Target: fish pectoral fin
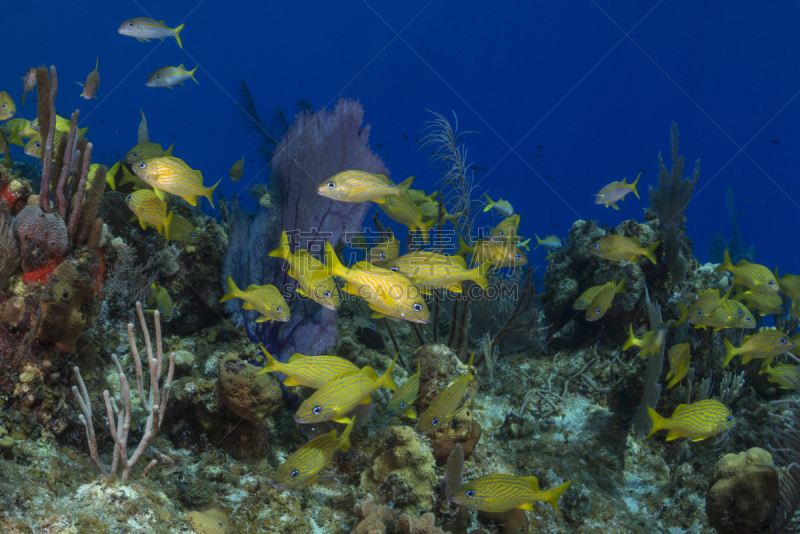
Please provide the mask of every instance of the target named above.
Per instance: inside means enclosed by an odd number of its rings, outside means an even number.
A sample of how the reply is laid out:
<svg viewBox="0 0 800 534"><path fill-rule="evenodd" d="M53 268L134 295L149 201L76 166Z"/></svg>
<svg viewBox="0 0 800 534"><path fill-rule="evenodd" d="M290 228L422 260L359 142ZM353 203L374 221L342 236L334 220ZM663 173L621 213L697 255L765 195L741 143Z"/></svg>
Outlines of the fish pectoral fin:
<svg viewBox="0 0 800 534"><path fill-rule="evenodd" d="M616 202L612 203L610 205L613 209L618 210L619 210L619 208L616 203Z"/></svg>
<svg viewBox="0 0 800 534"><path fill-rule="evenodd" d="M166 192L160 189L154 187L154 191L159 200L164 201L166 200Z"/></svg>
<svg viewBox="0 0 800 534"><path fill-rule="evenodd" d="M140 42L149 42L149 39L148 39L137 37L136 39Z"/></svg>
<svg viewBox="0 0 800 534"><path fill-rule="evenodd" d="M456 293L462 293L462 287L460 283L454 283L447 287L447 290ZM426 293L430 295L430 292Z"/></svg>
<svg viewBox="0 0 800 534"><path fill-rule="evenodd" d="M341 290L346 293L349 294L354 295L358 295L358 292L356 287L349 283L345 283L342 287Z"/></svg>
<svg viewBox="0 0 800 534"><path fill-rule="evenodd" d="M707 438L704 436L702 437L693 438L691 441L695 442L697 441L701 441Z"/></svg>
<svg viewBox="0 0 800 534"><path fill-rule="evenodd" d="M407 409L404 413L405 416L410 418L412 419L416 419L417 416L415 411L413 407Z"/></svg>
<svg viewBox="0 0 800 534"><path fill-rule="evenodd" d="M361 405L365 405L371 403L371 396L368 395L365 399L360 402Z"/></svg>
<svg viewBox="0 0 800 534"><path fill-rule="evenodd" d="M267 322L265 321L270 321L272 320L267 317L262 315L255 321L258 323Z"/></svg>
<svg viewBox="0 0 800 534"><path fill-rule="evenodd" d="M517 508L528 511L532 511L534 510L533 503L531 502L527 503L525 503Z"/></svg>
<svg viewBox="0 0 800 534"><path fill-rule="evenodd" d="M680 433L676 430L669 430L668 434L666 438L666 441L671 441L677 439L681 437Z"/></svg>
<svg viewBox="0 0 800 534"><path fill-rule="evenodd" d="M333 421L342 424L349 424L351 419L344 415L341 416L333 419L331 420Z"/></svg>
<svg viewBox="0 0 800 534"><path fill-rule="evenodd" d="M379 319L387 317L382 313L376 312L372 314L371 315L370 317L374 319Z"/></svg>
<svg viewBox="0 0 800 534"><path fill-rule="evenodd" d="M301 295L306 297L308 296L306 292L303 290L304 289L300 287L296 289L296 293L300 294Z"/></svg>
<svg viewBox="0 0 800 534"><path fill-rule="evenodd" d="M300 384L293 378L289 376L287 376L287 378L283 381L283 385L288 386L299 386Z"/></svg>
<svg viewBox="0 0 800 534"><path fill-rule="evenodd" d="M245 302L242 307L242 309L249 310L254 310L254 307L249 302Z"/></svg>

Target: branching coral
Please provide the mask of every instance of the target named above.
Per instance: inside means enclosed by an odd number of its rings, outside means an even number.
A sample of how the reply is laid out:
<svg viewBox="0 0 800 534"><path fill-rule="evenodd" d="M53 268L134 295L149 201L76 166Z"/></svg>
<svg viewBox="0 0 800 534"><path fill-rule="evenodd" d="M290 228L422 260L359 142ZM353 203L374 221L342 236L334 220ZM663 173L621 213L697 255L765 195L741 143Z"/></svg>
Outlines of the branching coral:
<svg viewBox="0 0 800 534"><path fill-rule="evenodd" d="M166 408L173 376L176 356L174 352L170 354L168 372L163 387L159 393L159 384L162 372L162 346L161 331L158 310L154 314L156 341L156 357L153 357L153 351L141 304L137 301L136 308L142 330L150 373L150 390L146 397L141 361L135 341L133 324L128 324L127 331L136 371L136 379L140 401L147 414L145 429L141 441L131 456L127 456L127 440L130 427L132 410L131 397L127 379L115 353L111 358L117 369L120 381L121 396L111 397L108 390L103 391L109 425L109 432L115 444L111 467L107 470L99 458L92 418L90 398L78 367L73 368L79 386L73 386L72 391L82 412L79 417L86 430L91 457L103 476L108 477L116 473L120 464L122 465L121 481L125 482L129 480L132 470L160 429ZM157 461L153 459L144 470L145 475L156 465Z"/></svg>

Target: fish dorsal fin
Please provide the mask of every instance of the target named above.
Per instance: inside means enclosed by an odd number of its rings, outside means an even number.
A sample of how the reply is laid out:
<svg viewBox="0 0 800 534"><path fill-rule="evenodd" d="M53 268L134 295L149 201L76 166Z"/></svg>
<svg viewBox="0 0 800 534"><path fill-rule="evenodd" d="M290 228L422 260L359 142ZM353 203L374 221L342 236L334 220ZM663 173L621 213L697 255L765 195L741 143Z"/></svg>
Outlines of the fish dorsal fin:
<svg viewBox="0 0 800 534"><path fill-rule="evenodd" d="M374 381L378 380L379 376L375 370L373 368L369 366L364 366L359 372L359 374L368 378L369 378Z"/></svg>
<svg viewBox="0 0 800 534"><path fill-rule="evenodd" d="M186 70L184 65L182 62L177 68L180 70Z"/></svg>
<svg viewBox="0 0 800 534"><path fill-rule="evenodd" d="M160 23L158 24L165 25L165 21L163 20L161 20L156 22Z"/></svg>
<svg viewBox="0 0 800 534"><path fill-rule="evenodd" d="M308 358L306 357L308 356L297 353L295 353L289 358L288 363L294 363L298 362L303 359Z"/></svg>
<svg viewBox="0 0 800 534"><path fill-rule="evenodd" d="M522 480L535 491L538 492L539 490L539 486L538 479L534 476L530 476L528 477L521 477Z"/></svg>
<svg viewBox="0 0 800 534"><path fill-rule="evenodd" d="M454 265L464 269L467 269L466 261L461 257L459 256L450 256L449 259Z"/></svg>
<svg viewBox="0 0 800 534"><path fill-rule="evenodd" d="M677 439L681 437L679 431L675 430L670 430L667 436L665 441L671 441ZM697 440L692 440L695 441Z"/></svg>
<svg viewBox="0 0 800 534"><path fill-rule="evenodd" d="M640 238L633 236L635 237L630 238L632 243L638 248L641 248L641 243L639 239Z"/></svg>
<svg viewBox="0 0 800 534"><path fill-rule="evenodd" d="M256 284L251 284L244 290L247 291L255 290L259 289L259 286L255 285Z"/></svg>
<svg viewBox="0 0 800 534"><path fill-rule="evenodd" d="M681 404L676 407L676 408L672 415L673 418L685 412L690 408L690 404Z"/></svg>

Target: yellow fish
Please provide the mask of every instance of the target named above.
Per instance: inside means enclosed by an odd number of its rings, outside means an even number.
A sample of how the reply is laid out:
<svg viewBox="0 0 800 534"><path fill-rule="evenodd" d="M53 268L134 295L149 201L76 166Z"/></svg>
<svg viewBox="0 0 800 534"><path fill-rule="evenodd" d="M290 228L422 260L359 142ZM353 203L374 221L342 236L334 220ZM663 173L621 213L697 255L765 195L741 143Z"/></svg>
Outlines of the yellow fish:
<svg viewBox="0 0 800 534"><path fill-rule="evenodd" d="M194 75L199 65L189 72L185 68L183 63L177 67L171 66L167 66L159 69L150 74L146 83L146 87L156 88L160 87L172 89L176 85L183 85L184 81L192 78L199 86L199 82L195 79Z"/></svg>
<svg viewBox="0 0 800 534"><path fill-rule="evenodd" d="M117 185L121 187L127 184L132 184L133 190L139 190L144 189L153 190L154 188L143 180L134 174L131 174L129 170L127 165L121 163L120 168L122 172L122 177Z"/></svg>
<svg viewBox="0 0 800 534"><path fill-rule="evenodd" d="M435 198L439 192L435 191L429 195L425 195L424 190L417 190L409 189L407 192L412 201L417 205L420 206L427 203L436 203Z"/></svg>
<svg viewBox="0 0 800 534"><path fill-rule="evenodd" d="M596 195L595 204L604 204L607 209L610 206L618 210L616 202L625 200L625 196L631 192L635 194L637 198L640 198L636 187L642 172L640 172L635 181L629 185L624 177L623 182L615 181L603 187Z"/></svg>
<svg viewBox="0 0 800 534"><path fill-rule="evenodd" d="M24 150L25 154L36 158L41 159L43 155L44 144L40 135L37 133L34 137L30 138L26 144ZM56 152L56 148L59 144L63 135L66 133L57 131L54 134L53 149L53 160L55 160Z"/></svg>
<svg viewBox="0 0 800 534"><path fill-rule="evenodd" d="M384 203L379 203L379 207L388 217L397 222L406 226L412 232L418 229L421 233L422 241L426 246L429 241L429 230L436 224L436 220L423 221L424 216L422 210L412 202L408 196L404 194L399 196L395 194L387 196L383 199Z"/></svg>
<svg viewBox="0 0 800 534"><path fill-rule="evenodd" d="M491 267L491 263L483 263L472 269L467 269L462 258L457 256L451 257L437 254L438 258L431 260L425 258L435 254L424 250L404 255L403 259L391 263L389 269L404 275L420 288L424 294L431 294L431 290L446 289L452 292L462 293L462 282L470 280L476 283L485 291L488 287L488 281L485 276ZM447 258L455 258L449 262ZM444 258L443 262L440 258Z"/></svg>
<svg viewBox="0 0 800 534"><path fill-rule="evenodd" d="M340 201L357 203L371 201L381 204L386 202L385 198L389 195L403 195L408 198L407 192L414 180L413 176L398 185L387 183L388 179L385 175L379 175L365 171L353 170L348 170L336 174L318 186L318 194L325 197Z"/></svg>
<svg viewBox="0 0 800 534"><path fill-rule="evenodd" d="M173 314L173 304L171 298L163 287L154 283L151 286L152 294L148 297L147 304L154 308L144 311L158 311L162 320L171 321Z"/></svg>
<svg viewBox="0 0 800 534"><path fill-rule="evenodd" d="M411 376L397 389L387 405L387 414L390 416L395 416L401 413L412 419L416 419L416 413L413 407L414 401L418 398L419 394L421 372L420 363L418 360L417 365L417 373Z"/></svg>
<svg viewBox="0 0 800 534"><path fill-rule="evenodd" d="M789 389L796 390L800 389L800 367L784 363L778 363L775 367L767 366L761 369L758 374L768 374L768 381L779 384L782 389Z"/></svg>
<svg viewBox="0 0 800 534"><path fill-rule="evenodd" d="M397 359L398 353L385 373L379 377L371 367L367 366L359 371L347 372L339 376L316 391L300 405L295 415L295 419L298 423L305 424L326 421L333 421L342 423L349 422L345 416L361 404L367 404L371 402L371 393L381 387L387 387L393 391L397 389L391 374Z"/></svg>
<svg viewBox="0 0 800 534"><path fill-rule="evenodd" d="M486 262L492 265L495 269L499 269L507 267L512 268L520 267L528 264L527 255L521 251L512 243L493 239L489 240L478 240L473 248L468 249L473 253L472 260L473 264Z"/></svg>
<svg viewBox="0 0 800 534"><path fill-rule="evenodd" d="M260 346L267 359L267 363L259 373L280 372L287 376L283 381L284 386L306 386L316 389L320 389L339 376L347 372L357 372L361 370L349 361L339 357L326 355L310 356L295 354L290 357L287 363L278 362L264 347Z"/></svg>
<svg viewBox="0 0 800 534"><path fill-rule="evenodd" d="M221 180L211 187L204 187L202 183L198 183L197 176L193 170L184 162L178 158L168 157L158 157L139 162L133 165L134 172L147 183L152 186L160 199L166 200L166 193L181 197L193 206L197 205L197 196L207 197L213 209L213 192Z"/></svg>
<svg viewBox="0 0 800 534"><path fill-rule="evenodd" d="M657 241L648 247L642 247L638 237L627 237L616 235L607 235L596 242L591 246L590 251L593 254L607 260L617 262L622 260L635 261L638 256L642 255L646 257L654 264L656 263L655 252L661 241Z"/></svg>
<svg viewBox="0 0 800 534"><path fill-rule="evenodd" d="M682 343L671 347L668 353L668 358L670 366L670 370L666 377L668 383L666 389L670 389L680 382L687 374L689 369L691 356L690 351L690 347L688 343Z"/></svg>
<svg viewBox="0 0 800 534"><path fill-rule="evenodd" d="M5 135L1 132L0 133L0 154L8 154L10 151L10 144L8 140Z"/></svg>
<svg viewBox="0 0 800 534"><path fill-rule="evenodd" d="M184 23L174 29L166 26L164 20L156 21L150 18L144 17L137 17L124 22L118 29L118 33L127 36L134 37L141 42L149 41L150 38L156 38L163 41L165 37L174 37L181 48L183 47L179 35L184 27Z"/></svg>
<svg viewBox="0 0 800 534"><path fill-rule="evenodd" d="M777 293L760 293L746 292L735 297L735 300L744 301L748 308L754 308L759 311L762 315L767 314L775 314L780 315L786 312L786 307L783 302L783 298Z"/></svg>
<svg viewBox="0 0 800 534"><path fill-rule="evenodd" d="M726 367L734 356L738 355L742 355L742 363L746 364L752 359L766 359L773 358L787 351L791 351L795 345L792 339L786 334L779 330L765 330L748 336L744 336L740 347L734 347L727 338L723 338L726 354L722 368Z"/></svg>
<svg viewBox="0 0 800 534"><path fill-rule="evenodd" d="M496 202L491 200L487 193L485 196L487 202L483 210L485 212L486 212L493 208L497 210L499 213L505 217L510 217L514 214L514 210L509 202L501 198Z"/></svg>
<svg viewBox="0 0 800 534"><path fill-rule="evenodd" d="M616 293L626 293L625 286L626 279L623 279L617 284L612 280L603 285L586 308L586 320L592 322L598 320L603 317L611 306L614 297Z"/></svg>
<svg viewBox="0 0 800 534"><path fill-rule="evenodd" d="M735 425L735 420L729 409L722 403L713 399L708 399L690 404L680 404L675 410L670 418L665 418L661 416L648 406L648 412L653 426L647 436L648 438L658 431L664 429L670 430L665 441L671 441L684 436L696 442L729 430Z"/></svg>
<svg viewBox="0 0 800 534"><path fill-rule="evenodd" d="M716 308L712 314L702 322L695 324L695 329L704 328L712 328L716 331L726 328L754 328L756 325L756 321L751 313L744 305L737 301L733 300L724 299L720 306Z"/></svg>
<svg viewBox="0 0 800 534"><path fill-rule="evenodd" d="M538 238L538 235L534 235L538 243L534 250L538 249L539 246L543 246L549 249L558 249L563 247L561 239L554 235L547 236L543 239Z"/></svg>
<svg viewBox="0 0 800 534"><path fill-rule="evenodd" d="M795 275L787 274L780 278L780 282L781 292L783 293L793 301L800 300L800 275ZM775 275L777 279L778 271L776 267Z"/></svg>
<svg viewBox="0 0 800 534"><path fill-rule="evenodd" d="M388 240L379 242L368 251L367 255L367 259L370 263L383 265L384 264L398 259L399 255L400 244L393 234L390 235Z"/></svg>
<svg viewBox="0 0 800 534"><path fill-rule="evenodd" d="M92 98L97 99L96 94L100 81L100 76L98 70L99 62L99 58L98 56L95 69L88 75L85 83L75 82L79 85L83 87L83 92L79 96L87 100L91 100Z"/></svg>
<svg viewBox="0 0 800 534"><path fill-rule="evenodd" d="M16 106L11 97L8 93L4 91L0 91L0 121L4 121L10 119L14 116L16 110Z"/></svg>
<svg viewBox="0 0 800 534"><path fill-rule="evenodd" d="M439 204L435 202L428 202L418 205L423 215L423 219L432 219L438 221L439 217ZM458 219L462 214L462 212L451 214L442 206L442 217L441 221L443 225L448 222L452 222Z"/></svg>
<svg viewBox="0 0 800 534"><path fill-rule="evenodd" d="M727 249L725 248L724 259L722 264L715 268L715 272L729 271L734 274L733 282L741 284L756 293L779 293L781 288L778 281L770 270L764 266L750 263L744 260L740 260L735 267L732 263Z"/></svg>
<svg viewBox="0 0 800 534"><path fill-rule="evenodd" d="M290 251L287 233L283 230L278 248L270 252L269 256L282 258L289 263L288 275L298 281L300 287L295 291L303 296L308 297L323 306L330 309L337 309L340 303L338 288L334 280L328 273L324 264L315 258L307 250L299 249L294 255Z"/></svg>
<svg viewBox="0 0 800 534"><path fill-rule="evenodd" d="M158 157L171 157L174 146L174 142L167 151L163 151L160 144L148 142L142 142L133 147L125 156L124 161L129 164L133 164L145 160Z"/></svg>
<svg viewBox="0 0 800 534"><path fill-rule="evenodd" d="M37 68L33 67L26 72L25 76L21 78L23 82L23 94L21 100L21 105L24 105L26 99L26 95L28 91L33 91L36 86L36 76Z"/></svg>
<svg viewBox="0 0 800 534"><path fill-rule="evenodd" d="M18 134L23 132L27 125L28 129L31 122L25 119L20 118L16 118L8 121L1 125L0 126L0 130L3 134L7 136L11 136L16 130ZM38 133L34 131L33 133Z"/></svg>
<svg viewBox="0 0 800 534"><path fill-rule="evenodd" d="M198 234L196 229L193 224L184 218L171 212L171 221L168 226L167 234L164 236L169 240L185 243L189 243L197 239Z"/></svg>
<svg viewBox="0 0 800 534"><path fill-rule="evenodd" d="M9 169L9 170L13 168L13 163L10 152L9 154L8 152L3 158L1 163L0 163L4 168Z"/></svg>
<svg viewBox="0 0 800 534"><path fill-rule="evenodd" d="M289 456L278 468L273 479L273 487L280 490L293 489L314 483L320 471L331 463L333 455L337 450L348 451L351 445L349 437L355 421L355 417L347 421L347 427L338 439L336 430L332 430L328 433L314 438Z"/></svg>
<svg viewBox="0 0 800 534"><path fill-rule="evenodd" d="M503 220L491 230L490 235L493 238L499 238L508 240L512 240L518 237L518 232L520 221L520 214L516 214Z"/></svg>
<svg viewBox="0 0 800 534"><path fill-rule="evenodd" d="M688 310L683 303L679 302L678 305L681 313L681 317L676 324L676 326L686 322L695 325L702 324L722 303L728 296L727 294L722 300L719 296L719 291L716 289L707 288L699 295L697 299Z"/></svg>
<svg viewBox="0 0 800 534"><path fill-rule="evenodd" d="M629 336L622 348L623 352L632 346L637 346L641 348L640 357L644 358L649 354L658 354L662 348L666 335L666 329L661 326L657 326L655 330L646 332L641 339L636 338L633 333L632 324L629 324Z"/></svg>
<svg viewBox="0 0 800 534"><path fill-rule="evenodd" d="M229 175L230 179L238 183L243 174L244 156L243 158L235 162L229 171Z"/></svg>
<svg viewBox="0 0 800 534"><path fill-rule="evenodd" d="M451 500L472 509L489 512L502 512L516 508L524 510L534 510L533 502L540 501L547 502L557 511L559 510L557 502L560 497L571 485L571 480L544 492L540 490L538 480L535 476L523 477L499 473L482 476L458 488L452 496Z"/></svg>
<svg viewBox="0 0 800 534"><path fill-rule="evenodd" d="M162 229L166 229L165 237L168 241L170 237L169 231L173 215L171 211L167 215L167 203L159 199L153 190L141 190L130 194L126 198L126 203L128 207L134 214L133 220L138 220L142 229L146 229L147 225L149 224L155 227L159 234L162 234Z"/></svg>
<svg viewBox="0 0 800 534"><path fill-rule="evenodd" d="M341 288L343 292L363 298L374 312L372 318L386 317L397 320L406 320L412 322L425 323L429 322L429 313L425 302L419 290L403 275L389 270L374 266L366 262L360 262L349 268L342 265L329 242L326 242L326 272L331 275L339 276L345 280L346 284Z"/></svg>
<svg viewBox="0 0 800 534"><path fill-rule="evenodd" d="M605 285L591 287L585 291L577 298L573 304L573 309L578 310L586 310L589 306L594 298Z"/></svg>
<svg viewBox="0 0 800 534"><path fill-rule="evenodd" d="M271 198L271 193L267 192L261 196L258 201L259 205L265 208L270 209L274 207Z"/></svg>
<svg viewBox="0 0 800 534"><path fill-rule="evenodd" d="M789 315L797 319L800 319L800 300L793 300L789 310Z"/></svg>
<svg viewBox="0 0 800 534"><path fill-rule="evenodd" d="M6 134L3 128L0 128L0 133L3 133L5 140L9 143L9 147L12 144L24 147L26 143L19 137L18 132L19 127L17 125L10 133Z"/></svg>
<svg viewBox="0 0 800 534"><path fill-rule="evenodd" d="M290 317L290 311L288 306L277 288L273 285L268 284L261 286L251 285L244 291L239 290L230 276L227 276L227 292L220 301L221 303L234 298L238 298L244 301L243 309L248 310L254 310L263 315L256 320L256 322L276 321L281 322L289 321Z"/></svg>
<svg viewBox="0 0 800 534"><path fill-rule="evenodd" d="M473 352L467 365L467 371L433 399L429 406L421 416L416 426L417 432L428 434L436 431L446 426L456 414L461 403L468 383L474 379L471 369L475 353Z"/></svg>

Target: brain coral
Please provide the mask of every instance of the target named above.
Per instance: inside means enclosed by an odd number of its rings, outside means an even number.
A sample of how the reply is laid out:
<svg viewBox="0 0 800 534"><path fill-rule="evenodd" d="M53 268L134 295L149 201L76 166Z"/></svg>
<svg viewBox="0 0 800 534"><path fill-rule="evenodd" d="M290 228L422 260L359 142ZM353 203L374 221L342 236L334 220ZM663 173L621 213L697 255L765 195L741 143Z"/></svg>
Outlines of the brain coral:
<svg viewBox="0 0 800 534"><path fill-rule="evenodd" d="M26 206L16 217L14 223L14 230L19 239L23 270L27 272L35 269L40 266L51 256L62 256L66 253L69 244L67 227L60 215L44 213L38 206Z"/></svg>

